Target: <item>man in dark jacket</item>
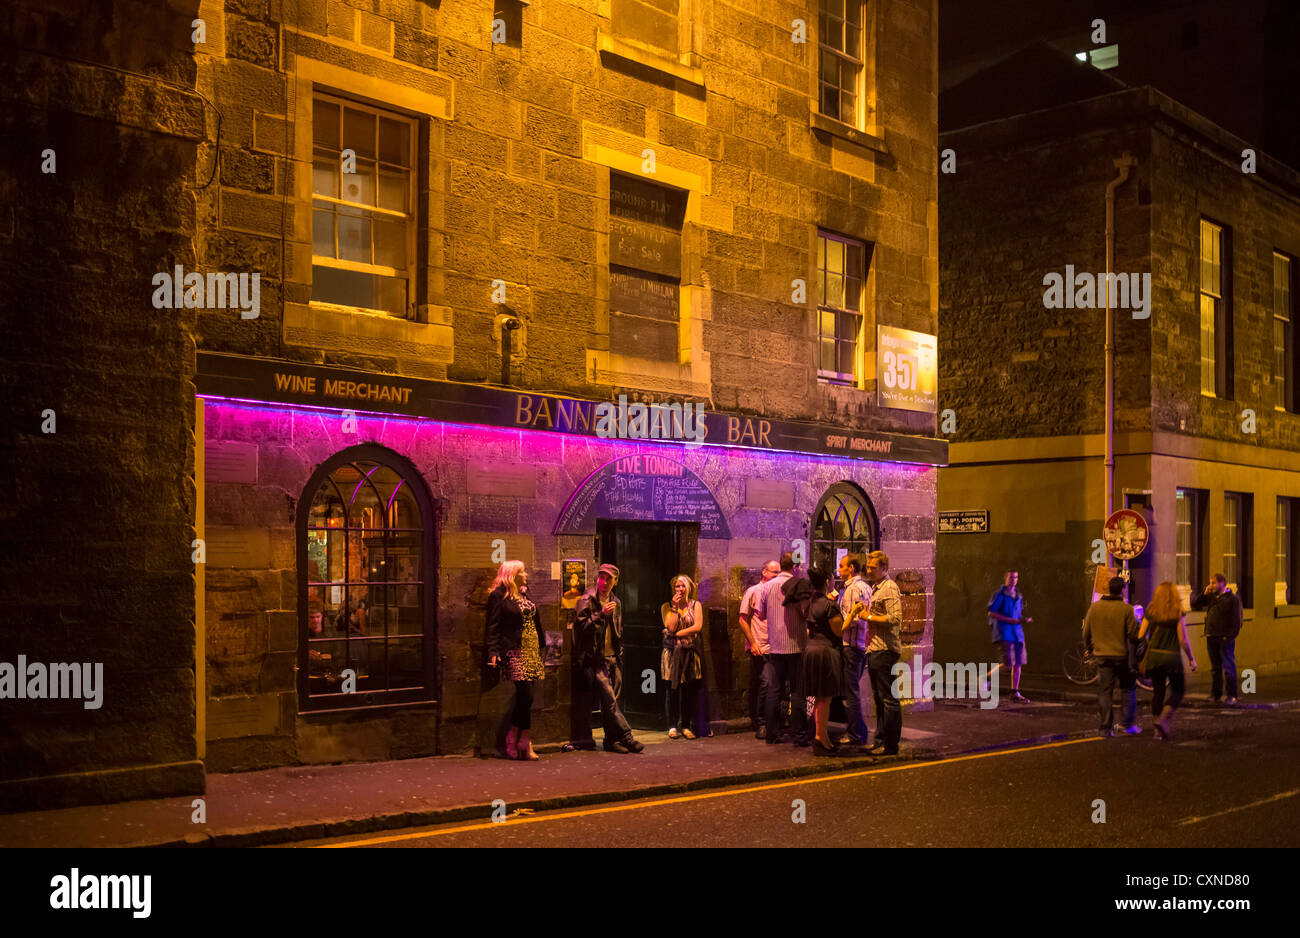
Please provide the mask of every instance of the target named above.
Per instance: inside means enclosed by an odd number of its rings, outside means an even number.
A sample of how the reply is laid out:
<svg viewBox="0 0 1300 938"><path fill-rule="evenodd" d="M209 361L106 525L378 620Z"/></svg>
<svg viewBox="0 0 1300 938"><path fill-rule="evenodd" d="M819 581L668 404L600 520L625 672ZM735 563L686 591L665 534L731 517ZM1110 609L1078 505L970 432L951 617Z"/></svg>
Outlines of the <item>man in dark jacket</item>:
<svg viewBox="0 0 1300 938"><path fill-rule="evenodd" d="M1082 629L1086 650L1096 659L1099 669L1099 688L1098 692L1100 729L1103 736L1111 737L1115 734L1112 722L1114 685L1118 679L1123 698L1122 731L1131 735L1141 734L1141 729L1136 724L1136 675L1129 662L1129 643L1136 639L1138 627L1132 608L1122 601L1125 580L1117 576L1108 581L1108 595L1093 603L1086 614Z"/></svg>
<svg viewBox="0 0 1300 938"><path fill-rule="evenodd" d="M1241 600L1228 586L1225 576L1219 572L1201 594L1191 601L1193 610L1206 610L1205 623L1205 635L1212 668L1212 685L1211 698L1214 703L1219 703L1224 689L1224 672L1227 674L1227 704L1237 704L1238 678L1235 663L1235 640L1242 627L1243 615Z"/></svg>
<svg viewBox="0 0 1300 938"><path fill-rule="evenodd" d="M620 601L611 593L620 572L613 564L602 564L598 570L596 585L577 601L574 629L574 683L580 682L594 694L600 706L604 731L604 749L608 752L641 752L644 746L633 738L630 726L617 704L622 684L623 633ZM586 707L575 713L574 721L588 722ZM586 748L576 738L571 745L575 748ZM575 693L575 707L581 695ZM590 728L585 732L590 739Z"/></svg>

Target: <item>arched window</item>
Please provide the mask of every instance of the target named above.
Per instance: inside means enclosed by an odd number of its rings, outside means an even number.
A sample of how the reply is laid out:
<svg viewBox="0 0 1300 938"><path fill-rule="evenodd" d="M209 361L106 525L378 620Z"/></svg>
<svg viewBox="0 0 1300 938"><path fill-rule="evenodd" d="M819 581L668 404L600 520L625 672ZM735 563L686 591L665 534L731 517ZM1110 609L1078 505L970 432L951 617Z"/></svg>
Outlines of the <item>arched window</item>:
<svg viewBox="0 0 1300 938"><path fill-rule="evenodd" d="M299 510L299 588L300 604L299 697L302 710L341 709L379 704L435 699L435 604L432 575L434 514L428 494L416 471L402 458L377 446L358 446L336 455L319 468L307 485Z"/></svg>
<svg viewBox="0 0 1300 938"><path fill-rule="evenodd" d="M879 530L877 520L869 499L855 484L841 481L831 486L822 497L813 516L811 539L812 548L811 555L812 564L834 576L838 565L838 558L846 551L860 556L877 549L879 544Z"/></svg>

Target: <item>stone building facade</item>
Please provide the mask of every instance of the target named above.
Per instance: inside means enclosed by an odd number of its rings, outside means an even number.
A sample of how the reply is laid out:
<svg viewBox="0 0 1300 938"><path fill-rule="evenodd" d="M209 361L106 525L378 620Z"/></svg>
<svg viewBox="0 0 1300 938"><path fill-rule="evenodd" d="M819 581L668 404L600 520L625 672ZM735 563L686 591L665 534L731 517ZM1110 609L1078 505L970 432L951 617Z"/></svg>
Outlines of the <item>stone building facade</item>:
<svg viewBox="0 0 1300 938"><path fill-rule="evenodd" d="M941 471L940 510L989 509L989 532L939 534L941 655L952 657L990 654L984 603L1008 568L1017 568L1034 608L1029 666L1057 674L1093 592L1095 547L1108 507L1137 509L1151 528L1147 550L1133 562L1132 601L1144 603L1161 580L1199 591L1213 573L1224 571L1244 596L1247 623L1238 644L1238 663L1262 676L1300 668L1300 647L1295 636L1295 523L1290 520L1300 456L1293 327L1295 260L1300 243L1300 175L1151 87L1126 88L1102 73L1040 48L1025 51L947 91L941 147L957 152L958 172L941 178L943 294L940 338L942 403L956 412L950 467ZM1115 272L1151 275L1146 311L1119 307L1115 320L1115 474L1113 506L1104 505L1104 295L1095 297L1096 308L1047 308L1046 275L1105 271L1105 187L1120 174L1114 162L1126 154L1137 161L1114 195ZM1205 659L1200 612L1188 619L1194 648ZM1044 89L1055 89L1060 98L1048 107Z"/></svg>
<svg viewBox="0 0 1300 938"><path fill-rule="evenodd" d="M186 12L193 86L210 106L191 140L194 167L215 170L211 185L195 190L192 242L154 262L173 298L203 287L186 310L198 352L164 373L195 382L184 425L197 500L170 529L201 542L188 620L164 625L197 641L192 734L206 770L413 756L489 747L492 716L505 708L481 670L485 596L500 559L523 559L553 647L535 717L539 741L563 740L586 715L570 713L564 567L613 559L626 571L619 591L646 636L672 573L692 575L706 613L707 717L715 723L744 716L746 667L735 617L741 587L781 550L802 549L813 562L833 563L838 550L886 549L905 594L907 653L930 654L933 612L935 467L947 457L932 411L878 404L877 328L933 337L937 330L935 10L933 0L737 0L561 0L492 4L478 0L205 0ZM701 408L709 436L701 442L601 438L592 430L590 408L617 399ZM653 707L627 701L645 727L655 725Z"/></svg>

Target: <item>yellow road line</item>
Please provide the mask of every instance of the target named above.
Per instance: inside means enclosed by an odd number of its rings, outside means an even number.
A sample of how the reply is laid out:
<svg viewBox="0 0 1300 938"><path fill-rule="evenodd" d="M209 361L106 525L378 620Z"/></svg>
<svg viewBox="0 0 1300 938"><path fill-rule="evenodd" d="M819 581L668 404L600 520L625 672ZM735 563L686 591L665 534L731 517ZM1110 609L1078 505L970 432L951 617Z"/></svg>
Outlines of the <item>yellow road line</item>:
<svg viewBox="0 0 1300 938"><path fill-rule="evenodd" d="M1247 804L1234 807L1202 817L1196 816L1185 818L1175 822L1175 826L1184 826L1208 820L1244 810L1300 795L1300 789L1292 789Z"/></svg>
<svg viewBox="0 0 1300 938"><path fill-rule="evenodd" d="M478 823L426 832L397 834L358 840L315 845L320 848L365 846L446 835L478 830L499 829L527 824L583 817L760 792L811 784L843 780L872 775L914 770L954 763L1093 742L1103 737L1088 737L1013 749L971 754L930 761L908 762L892 766L825 775L808 776L799 779L742 788L696 793L688 795L534 816L526 816L506 821Z"/></svg>

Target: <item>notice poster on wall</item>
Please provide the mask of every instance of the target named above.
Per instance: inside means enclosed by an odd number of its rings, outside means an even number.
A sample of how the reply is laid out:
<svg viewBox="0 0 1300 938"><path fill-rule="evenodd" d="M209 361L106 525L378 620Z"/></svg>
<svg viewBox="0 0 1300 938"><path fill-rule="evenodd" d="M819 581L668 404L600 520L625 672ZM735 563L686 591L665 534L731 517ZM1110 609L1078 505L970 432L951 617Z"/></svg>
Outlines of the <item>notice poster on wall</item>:
<svg viewBox="0 0 1300 938"><path fill-rule="evenodd" d="M560 578L563 589L561 596L561 607L567 609L575 609L578 600L586 590L586 561L581 559L563 561L561 565L561 574Z"/></svg>
<svg viewBox="0 0 1300 938"><path fill-rule="evenodd" d="M937 411L937 340L936 336L890 326L880 325L878 329L877 344L877 404L882 407L930 413Z"/></svg>

